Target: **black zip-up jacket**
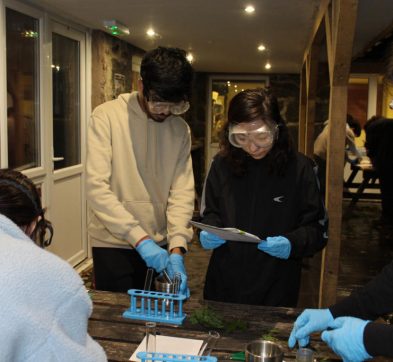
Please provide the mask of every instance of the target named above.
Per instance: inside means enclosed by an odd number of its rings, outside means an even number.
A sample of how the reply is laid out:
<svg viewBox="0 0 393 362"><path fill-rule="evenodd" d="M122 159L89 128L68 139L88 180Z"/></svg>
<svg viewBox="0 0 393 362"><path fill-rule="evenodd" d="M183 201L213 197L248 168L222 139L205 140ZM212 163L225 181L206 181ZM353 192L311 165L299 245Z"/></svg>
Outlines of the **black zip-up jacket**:
<svg viewBox="0 0 393 362"><path fill-rule="evenodd" d="M378 275L364 287L360 290L353 293L349 297L329 308L334 318L342 316L351 316L366 320L374 320L383 315L388 314L393 312L393 262L384 268L382 272ZM393 325L371 322L366 325L363 338L364 344L367 351L371 356L380 356L393 357Z"/></svg>
<svg viewBox="0 0 393 362"><path fill-rule="evenodd" d="M277 306L296 306L300 286L301 266L302 257L311 256L324 247L327 241L327 217L320 194L315 173L313 168L314 164L310 159L297 152L289 162L284 177L270 173L268 156L259 160L247 158L247 170L244 176L234 175L226 159L219 155L214 158L205 185L202 203L202 222L219 227L235 227L259 236L262 240L269 236L285 236L291 243L291 252L288 260L279 259L257 249L257 244L229 241L213 251L209 264L205 282L204 297L208 299L227 302Z"/></svg>

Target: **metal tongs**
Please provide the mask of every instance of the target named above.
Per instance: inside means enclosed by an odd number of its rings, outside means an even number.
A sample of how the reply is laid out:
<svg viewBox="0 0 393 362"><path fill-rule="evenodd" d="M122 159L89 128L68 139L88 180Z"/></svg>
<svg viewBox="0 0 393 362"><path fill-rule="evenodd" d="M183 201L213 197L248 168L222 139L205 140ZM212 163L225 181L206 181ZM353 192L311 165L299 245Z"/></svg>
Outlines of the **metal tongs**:
<svg viewBox="0 0 393 362"><path fill-rule="evenodd" d="M181 277L179 273L175 273L174 279L172 280L169 275L166 269L165 268L162 272L163 278L165 279L166 283L171 284L171 289L174 294L178 294L180 286L181 281ZM154 270L153 268L149 268L148 267L144 285L144 290L146 291L150 291L151 289L152 282L153 280Z"/></svg>

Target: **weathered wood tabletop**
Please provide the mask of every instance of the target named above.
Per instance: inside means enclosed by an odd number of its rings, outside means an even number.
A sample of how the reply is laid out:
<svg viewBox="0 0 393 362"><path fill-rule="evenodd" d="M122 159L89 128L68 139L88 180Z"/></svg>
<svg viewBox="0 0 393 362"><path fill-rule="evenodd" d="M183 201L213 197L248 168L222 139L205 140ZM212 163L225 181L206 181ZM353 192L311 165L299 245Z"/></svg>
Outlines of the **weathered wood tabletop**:
<svg viewBox="0 0 393 362"><path fill-rule="evenodd" d="M284 351L286 361L294 361L296 350L290 350L287 346L287 340L294 321L300 310L290 308L264 307L196 300L191 297L184 305L184 311L189 317L193 311L203 307L208 307L216 312L225 320L231 320L235 319L247 322L247 330L230 332L220 331L221 337L212 354L217 357L220 361L229 359L230 354L234 352L243 351L247 342L264 336L273 337L276 343L280 344ZM94 339L100 343L105 350L110 361L127 361L144 337L145 327L144 322L123 318L122 313L130 306L130 297L126 294L94 291L90 291L94 306L92 315L89 322L89 332ZM180 327L158 324L158 331L163 335L189 338L204 339L209 329L198 325L192 324L188 316ZM339 360L337 356L322 342L315 336L311 344L316 351L317 360Z"/></svg>

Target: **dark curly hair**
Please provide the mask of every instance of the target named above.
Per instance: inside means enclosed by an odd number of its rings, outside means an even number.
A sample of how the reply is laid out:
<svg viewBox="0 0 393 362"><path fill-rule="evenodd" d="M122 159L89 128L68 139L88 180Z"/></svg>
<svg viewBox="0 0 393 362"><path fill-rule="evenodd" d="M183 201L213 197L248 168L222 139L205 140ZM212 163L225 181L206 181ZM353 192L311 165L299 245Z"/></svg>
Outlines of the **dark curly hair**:
<svg viewBox="0 0 393 362"><path fill-rule="evenodd" d="M278 126L276 138L272 148L266 157L269 161L270 172L280 175L284 175L288 161L295 151L293 143L290 137L288 129L283 119L280 114L277 100L271 93L269 89L256 88L258 89L248 89L241 92L234 96L229 105L228 114L228 118L220 137L220 155L227 159L236 175L244 175L247 169L246 161L249 156L243 149L232 146L228 140L229 126L240 123L251 122L258 120L262 120L271 126Z"/></svg>
<svg viewBox="0 0 393 362"><path fill-rule="evenodd" d="M141 76L143 84L143 94L148 101L152 95L158 100L176 102L184 100L190 100L193 75L193 69L186 57L186 52L178 48L173 48L159 47L146 53L143 58L141 64Z"/></svg>
<svg viewBox="0 0 393 362"><path fill-rule="evenodd" d="M44 215L45 211L42 206L39 192L33 182L23 174L14 170L4 169L0 171L0 213L7 217L20 227L28 226L39 217L40 218L31 236L34 241L42 247L50 246L53 235L53 229L51 223L45 219ZM48 231L49 238L45 238Z"/></svg>

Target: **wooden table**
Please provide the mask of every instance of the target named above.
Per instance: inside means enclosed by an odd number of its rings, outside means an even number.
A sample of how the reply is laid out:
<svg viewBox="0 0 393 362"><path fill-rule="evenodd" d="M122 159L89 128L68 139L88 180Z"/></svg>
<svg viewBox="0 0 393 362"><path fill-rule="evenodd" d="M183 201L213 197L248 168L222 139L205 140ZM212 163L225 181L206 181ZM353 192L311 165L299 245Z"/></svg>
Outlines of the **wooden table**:
<svg viewBox="0 0 393 362"><path fill-rule="evenodd" d="M231 333L220 331L221 336L212 355L216 356L221 361L228 360L230 353L244 350L245 344L251 340L260 338L265 335L274 336L283 349L285 356L285 361L294 361L296 351L287 348L287 340L293 323L301 310L289 308L265 307L194 300L192 296L184 305L184 311L188 316L196 309L207 306L216 312L226 320L239 319L248 322L248 327L246 331L236 331ZM129 306L130 302L127 294L94 291L90 291L94 306L93 313L89 322L89 334L100 343L105 350L110 361L127 361L144 337L144 322L141 322L123 318L122 314ZM181 327L158 324L158 330L162 335L201 339L205 338L209 328L191 324L190 320L187 318ZM324 343L320 341L318 335L314 335L311 344L316 351L318 361L340 360Z"/></svg>
<svg viewBox="0 0 393 362"><path fill-rule="evenodd" d="M378 177L376 172L374 168L371 163L362 163L351 165L351 173L347 180L345 181L344 186L348 188L355 187L357 188L356 192L351 195L352 201L351 199L351 204L355 204L360 198L365 196L363 191L367 188L372 189L378 189L379 185L375 183ZM360 184L354 184L353 182L356 176L360 172L362 172L363 179ZM377 195L373 194L374 198Z"/></svg>

